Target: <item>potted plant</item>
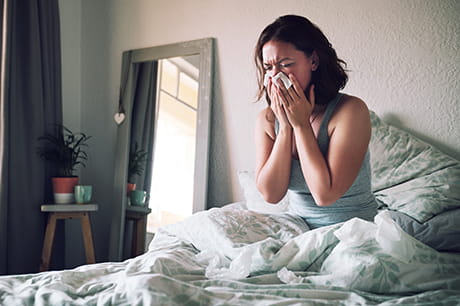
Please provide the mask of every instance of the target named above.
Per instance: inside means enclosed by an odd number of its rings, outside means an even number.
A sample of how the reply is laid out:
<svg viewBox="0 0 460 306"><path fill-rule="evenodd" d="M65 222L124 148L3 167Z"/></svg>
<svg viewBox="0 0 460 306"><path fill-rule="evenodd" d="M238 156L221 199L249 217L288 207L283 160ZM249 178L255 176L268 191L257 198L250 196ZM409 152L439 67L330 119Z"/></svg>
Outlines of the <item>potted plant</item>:
<svg viewBox="0 0 460 306"><path fill-rule="evenodd" d="M56 165L57 172L57 176L52 178L53 191L55 202L61 204L74 202L74 187L78 182L78 177L75 173L77 166L85 167L85 162L88 156L85 150L88 146L87 142L92 137L82 133L74 133L63 125L59 124L57 127L57 136L48 133L38 138L39 141L44 142L44 145L38 148L37 152L43 159Z"/></svg>
<svg viewBox="0 0 460 306"><path fill-rule="evenodd" d="M147 159L148 153L140 148L136 141L132 147L131 147L129 155L128 172L128 177L127 196L133 189L134 191L136 187L135 180L135 176L141 175L144 170Z"/></svg>

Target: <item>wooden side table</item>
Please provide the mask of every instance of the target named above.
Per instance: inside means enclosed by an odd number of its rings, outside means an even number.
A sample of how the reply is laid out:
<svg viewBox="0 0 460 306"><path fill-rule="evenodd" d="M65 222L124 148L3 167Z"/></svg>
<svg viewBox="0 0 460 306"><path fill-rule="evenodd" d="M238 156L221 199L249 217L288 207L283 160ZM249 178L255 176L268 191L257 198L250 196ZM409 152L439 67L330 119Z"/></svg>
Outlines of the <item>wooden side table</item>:
<svg viewBox="0 0 460 306"><path fill-rule="evenodd" d="M89 216L89 212L98 210L98 204L48 204L41 206L41 211L49 213L48 218L45 235L40 265L40 271L47 271L49 267L57 220L62 219L70 219L79 218L81 222L83 238L85 250L86 260L88 264L95 263L95 254L90 221Z"/></svg>
<svg viewBox="0 0 460 306"><path fill-rule="evenodd" d="M134 257L144 253L145 251L146 230L147 220L147 215L151 212L150 208L142 206L136 206L128 205L126 209L125 217L126 221L130 220L133 221L133 232L131 248L131 257Z"/></svg>

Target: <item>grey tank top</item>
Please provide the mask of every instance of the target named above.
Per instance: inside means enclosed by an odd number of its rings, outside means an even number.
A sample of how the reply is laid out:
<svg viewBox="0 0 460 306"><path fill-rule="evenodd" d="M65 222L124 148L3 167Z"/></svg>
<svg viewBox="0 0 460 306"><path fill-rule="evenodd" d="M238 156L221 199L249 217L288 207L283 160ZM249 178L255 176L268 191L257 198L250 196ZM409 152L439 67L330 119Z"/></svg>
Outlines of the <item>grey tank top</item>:
<svg viewBox="0 0 460 306"><path fill-rule="evenodd" d="M369 159L369 151L367 151L358 175L352 185L341 198L329 206L321 207L316 204L309 190L303 175L299 159L292 158L291 166L290 179L288 187L289 203L289 211L303 218L312 229L346 221L354 217L358 217L365 220L372 221L377 212L377 203L371 189L371 171ZM331 117L343 94L339 93L334 100L329 103L326 109L318 132L317 139L318 144L323 156L326 156L329 144L328 124ZM278 131L278 122L276 122L276 131Z"/></svg>

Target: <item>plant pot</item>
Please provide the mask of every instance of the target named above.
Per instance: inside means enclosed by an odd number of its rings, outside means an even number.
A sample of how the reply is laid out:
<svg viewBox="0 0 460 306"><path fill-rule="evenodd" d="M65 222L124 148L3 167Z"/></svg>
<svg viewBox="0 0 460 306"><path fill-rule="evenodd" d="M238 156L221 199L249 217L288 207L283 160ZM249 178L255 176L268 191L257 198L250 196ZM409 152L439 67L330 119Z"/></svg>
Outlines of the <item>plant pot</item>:
<svg viewBox="0 0 460 306"><path fill-rule="evenodd" d="M79 178L77 177L53 177L52 180L53 190L54 196L54 200L56 204L64 204L75 203L74 192L74 187L78 184Z"/></svg>
<svg viewBox="0 0 460 306"><path fill-rule="evenodd" d="M136 189L136 184L134 183L127 183L127 191L126 195L129 197L131 191Z"/></svg>

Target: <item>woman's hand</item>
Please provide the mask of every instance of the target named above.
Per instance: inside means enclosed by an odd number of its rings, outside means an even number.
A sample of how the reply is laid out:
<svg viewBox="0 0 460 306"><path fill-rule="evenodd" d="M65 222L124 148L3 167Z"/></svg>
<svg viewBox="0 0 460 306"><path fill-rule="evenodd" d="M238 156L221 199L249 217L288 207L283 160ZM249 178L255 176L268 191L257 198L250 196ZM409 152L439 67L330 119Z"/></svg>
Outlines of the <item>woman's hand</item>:
<svg viewBox="0 0 460 306"><path fill-rule="evenodd" d="M287 118L290 124L293 128L304 127L310 124L310 117L313 111L315 104L314 86L312 83L309 90L309 97L307 98L294 75L290 73L289 77L293 85L288 89L285 88L283 83L279 80L279 85L277 89L280 91L279 96L281 99L284 111Z"/></svg>
<svg viewBox="0 0 460 306"><path fill-rule="evenodd" d="M274 83L272 78L270 78L267 87L266 87L271 101L271 105L270 106L275 116L279 123L281 129L285 127L291 127L287 116L285 111L283 107L283 99L281 91L278 85Z"/></svg>

